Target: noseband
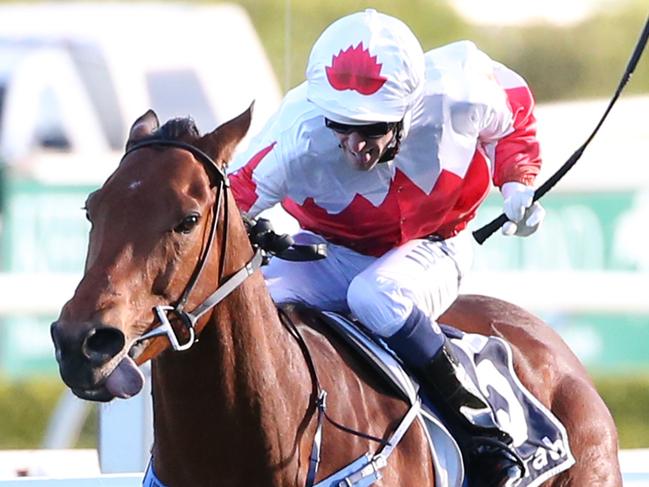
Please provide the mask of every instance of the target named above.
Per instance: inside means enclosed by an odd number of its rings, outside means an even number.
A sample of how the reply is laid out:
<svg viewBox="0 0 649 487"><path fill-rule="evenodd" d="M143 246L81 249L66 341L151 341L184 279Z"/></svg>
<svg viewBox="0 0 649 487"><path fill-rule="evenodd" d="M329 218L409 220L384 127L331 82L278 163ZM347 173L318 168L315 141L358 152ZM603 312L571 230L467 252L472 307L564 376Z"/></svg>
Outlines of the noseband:
<svg viewBox="0 0 649 487"><path fill-rule="evenodd" d="M222 276L226 252L228 223L228 204L227 191L229 187L229 181L225 172L213 159L200 149L190 144L180 141L150 138L142 141L127 149L123 157L139 149L146 147L170 147L182 149L191 153L196 160L200 162L209 175L214 177L217 182L218 198L215 204L207 245L179 300L174 304L155 306L154 310L160 325L152 329L138 338L136 342L160 336L166 336L173 350L177 351L189 349L196 341L195 325L201 317L224 299L260 267L262 262L262 255L261 250L257 249L253 257L247 264L228 279L222 283ZM221 254L221 261L218 280L219 285L216 290L191 312L185 310L188 299L203 271L215 240L217 232L218 219L222 206L224 210L223 250ZM169 320L168 312L178 317L188 332L188 338L182 343L178 338Z"/></svg>

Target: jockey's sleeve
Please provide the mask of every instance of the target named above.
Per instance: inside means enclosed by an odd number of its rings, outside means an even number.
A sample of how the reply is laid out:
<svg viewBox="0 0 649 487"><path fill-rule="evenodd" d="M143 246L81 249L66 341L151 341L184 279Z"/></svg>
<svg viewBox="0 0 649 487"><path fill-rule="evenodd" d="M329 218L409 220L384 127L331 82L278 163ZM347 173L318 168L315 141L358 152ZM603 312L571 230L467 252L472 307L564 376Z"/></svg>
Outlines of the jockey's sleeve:
<svg viewBox="0 0 649 487"><path fill-rule="evenodd" d="M229 175L230 182L234 198L240 210L252 217L257 216L260 212L273 206L282 200L286 194L286 186L285 171L281 158L278 143L275 141L262 147L251 148L242 156L247 158L247 162L238 169Z"/></svg>
<svg viewBox="0 0 649 487"><path fill-rule="evenodd" d="M496 141L492 155L493 167L493 184L500 188L505 182L519 182L531 186L539 172L541 167L541 160L539 143L536 134L536 120L534 114L535 103L532 93L523 78L499 63L495 63L494 73L497 80L504 90L509 111L511 115L511 124L507 133Z"/></svg>

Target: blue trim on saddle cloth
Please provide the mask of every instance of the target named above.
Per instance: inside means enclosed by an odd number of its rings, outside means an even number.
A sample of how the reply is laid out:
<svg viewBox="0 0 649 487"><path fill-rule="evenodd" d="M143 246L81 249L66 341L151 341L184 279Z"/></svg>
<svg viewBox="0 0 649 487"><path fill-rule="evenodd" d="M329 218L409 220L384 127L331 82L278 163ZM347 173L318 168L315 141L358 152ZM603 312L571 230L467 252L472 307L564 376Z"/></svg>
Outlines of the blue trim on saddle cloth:
<svg viewBox="0 0 649 487"><path fill-rule="evenodd" d="M157 477L154 471L153 466L153 459L150 459L145 475L142 482L142 487L168 487L160 481Z"/></svg>
<svg viewBox="0 0 649 487"><path fill-rule="evenodd" d="M378 469L374 468L369 471L367 467L372 465L372 457L368 452L346 467L318 483L313 487L338 487L340 482L346 479L363 472L361 480L350 484L342 484L351 487L368 487L381 477ZM143 487L168 487L157 478L152 465L152 461L150 461L145 474L142 484Z"/></svg>

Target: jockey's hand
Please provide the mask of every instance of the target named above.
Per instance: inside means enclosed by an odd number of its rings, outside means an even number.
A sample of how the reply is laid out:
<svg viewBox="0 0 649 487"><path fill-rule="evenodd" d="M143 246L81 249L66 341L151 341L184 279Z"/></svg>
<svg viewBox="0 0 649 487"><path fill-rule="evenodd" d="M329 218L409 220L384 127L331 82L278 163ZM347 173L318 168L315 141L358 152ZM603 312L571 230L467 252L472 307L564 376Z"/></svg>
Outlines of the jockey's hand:
<svg viewBox="0 0 649 487"><path fill-rule="evenodd" d="M518 182L509 182L502 185L501 189L504 199L504 212L509 220L502 227L502 231L503 235L529 236L537 230L545 217L545 210L539 202L533 202L534 188Z"/></svg>

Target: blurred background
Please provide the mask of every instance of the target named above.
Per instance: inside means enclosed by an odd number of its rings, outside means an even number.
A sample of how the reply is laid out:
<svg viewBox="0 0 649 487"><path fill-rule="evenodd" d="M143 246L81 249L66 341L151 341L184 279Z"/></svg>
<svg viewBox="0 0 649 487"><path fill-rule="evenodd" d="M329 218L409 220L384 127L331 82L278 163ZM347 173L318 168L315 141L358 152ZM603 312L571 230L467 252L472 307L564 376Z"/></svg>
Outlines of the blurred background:
<svg viewBox="0 0 649 487"><path fill-rule="evenodd" d="M0 2L0 450L0 479L19 475L78 474L82 464L87 472L139 470L146 458L145 448L133 463L110 465L116 447L106 436L114 416L124 425L127 417L147 418L146 403L136 399L100 407L79 402L65 394L54 360L48 327L79 281L84 262L88 227L82 209L87 194L97 188L117 165L132 121L151 107L162 119L191 115L204 133L236 115L256 99L252 133L258 130L289 88L301 83L310 47L321 31L340 16L369 7L397 16L410 25L426 50L454 40L471 39L493 58L507 64L526 78L536 96L539 137L543 145L544 168L538 181L543 182L583 143L600 119L620 79L649 12L646 0L584 0L531 2L510 0L411 0L407 2L346 0L247 0L236 2L110 2ZM512 301L541 316L559 332L588 367L619 428L621 448L634 450L635 460L649 464L649 396L649 122L649 56L646 52L627 88L592 144L570 174L542 201L549 213L541 230L530 239L506 239L497 234L476 250L475 272L462 291L486 294ZM501 214L501 198L493 193L481 210L472 229ZM76 469L68 468L54 452L70 448L76 449ZM272 212L277 228L289 231L295 224L279 212ZM25 452L42 448L52 449L52 455ZM121 407L133 409L121 417Z"/></svg>

